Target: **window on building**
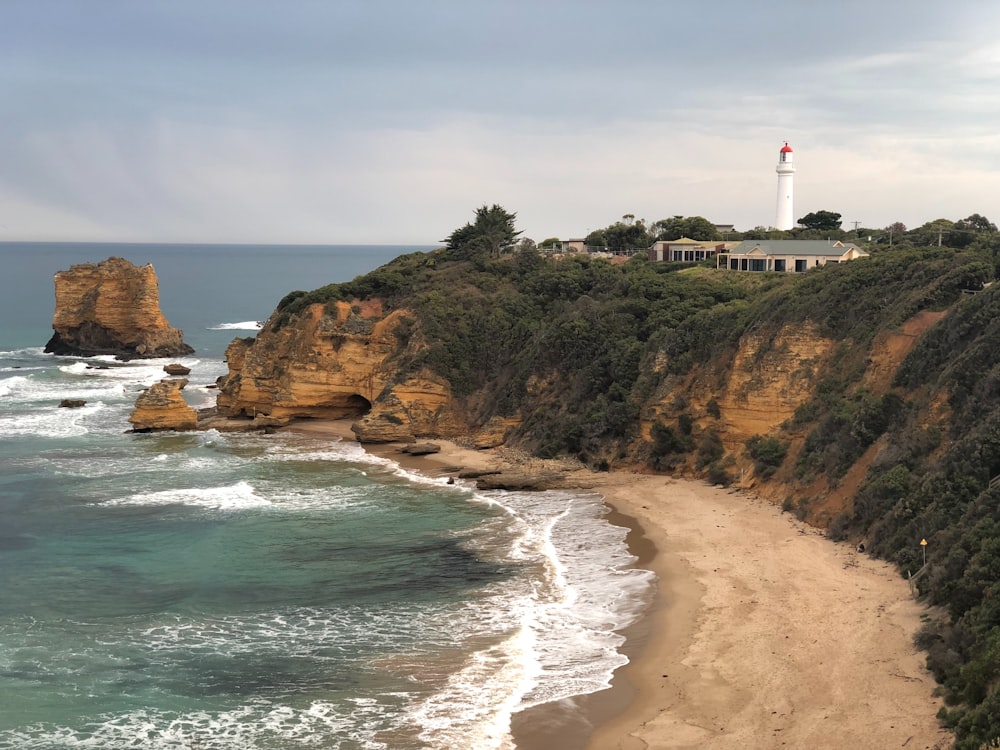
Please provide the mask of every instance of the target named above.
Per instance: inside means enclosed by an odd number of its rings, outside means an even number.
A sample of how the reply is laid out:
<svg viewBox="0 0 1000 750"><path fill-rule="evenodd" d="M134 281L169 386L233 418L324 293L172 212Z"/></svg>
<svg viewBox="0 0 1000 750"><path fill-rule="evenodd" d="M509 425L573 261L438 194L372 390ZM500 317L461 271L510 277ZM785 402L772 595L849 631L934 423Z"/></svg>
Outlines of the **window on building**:
<svg viewBox="0 0 1000 750"><path fill-rule="evenodd" d="M800 273L804 273L807 269L807 260L801 259L796 259L795 262L795 272Z"/></svg>
<svg viewBox="0 0 1000 750"><path fill-rule="evenodd" d="M786 272L786 263L785 259L775 259L774 264L774 270L777 272Z"/></svg>
<svg viewBox="0 0 1000 750"><path fill-rule="evenodd" d="M761 272L766 271L766 259L750 259L750 266L749 270L752 271Z"/></svg>
<svg viewBox="0 0 1000 750"><path fill-rule="evenodd" d="M730 270L739 270L739 260L736 258L730 258L729 265L730 263Z"/></svg>

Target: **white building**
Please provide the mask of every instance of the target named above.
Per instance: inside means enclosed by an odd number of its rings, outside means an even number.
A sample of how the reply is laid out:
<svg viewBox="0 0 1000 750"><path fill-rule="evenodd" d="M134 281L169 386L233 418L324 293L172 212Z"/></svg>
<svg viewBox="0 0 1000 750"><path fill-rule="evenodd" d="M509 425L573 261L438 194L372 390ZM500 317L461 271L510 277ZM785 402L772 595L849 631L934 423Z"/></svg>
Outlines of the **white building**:
<svg viewBox="0 0 1000 750"><path fill-rule="evenodd" d="M801 273L824 265L842 263L861 258L868 258L869 254L853 243L827 240L745 240L730 249L716 255L717 268L739 271Z"/></svg>
<svg viewBox="0 0 1000 750"><path fill-rule="evenodd" d="M795 225L793 209L793 177L796 170L793 161L793 151L786 141L779 153L779 160L776 170L778 178L775 229L787 231L792 229Z"/></svg>
<svg viewBox="0 0 1000 750"><path fill-rule="evenodd" d="M718 253L725 249L725 243L714 241L698 241L685 237L669 241L657 240L648 250L648 260L655 261L696 262L712 258Z"/></svg>

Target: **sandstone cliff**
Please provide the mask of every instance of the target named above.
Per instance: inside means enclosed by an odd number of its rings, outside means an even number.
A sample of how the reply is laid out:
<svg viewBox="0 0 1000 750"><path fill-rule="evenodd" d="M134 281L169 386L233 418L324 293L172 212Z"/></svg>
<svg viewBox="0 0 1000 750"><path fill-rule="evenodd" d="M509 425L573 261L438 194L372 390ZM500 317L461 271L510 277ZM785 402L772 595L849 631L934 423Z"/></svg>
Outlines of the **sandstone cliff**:
<svg viewBox="0 0 1000 750"><path fill-rule="evenodd" d="M197 411L186 403L181 392L188 382L186 379L165 379L154 384L138 397L134 410L129 419L135 432L144 432L170 430L183 431L196 429L198 425Z"/></svg>
<svg viewBox="0 0 1000 750"><path fill-rule="evenodd" d="M219 380L218 413L225 417L294 419L311 417L355 420L352 429L361 443L411 441L418 438L466 436L476 447L496 447L516 435L529 414L488 415L483 425L472 422L468 401L455 397L452 383L427 369L410 367L426 345L415 317L404 309L385 314L378 300L313 304L281 328L268 323L255 339L234 339L227 351L228 375ZM642 405L641 429L632 444L622 452L620 462L642 465L655 423L677 426L682 419L692 416L695 436L716 435L724 448L730 472L744 487L752 487L780 502L788 493L795 457L805 437L787 429L798 408L811 402L841 343L821 334L816 325L808 322L772 330L754 329L744 334L727 356L698 364L683 378L667 377ZM921 314L896 333L886 333L867 357L862 381L883 391L915 341L942 314ZM790 438L791 457L777 478L759 485L744 444L750 437L780 434ZM860 470L835 484L808 488L811 495L827 499L814 504L808 517L821 525L850 506L850 499L863 477L869 458L859 462ZM538 403L560 399L562 377L532 378L527 387ZM674 472L698 475L697 452L691 452L672 468ZM656 361L653 367L666 369L665 361Z"/></svg>
<svg viewBox="0 0 1000 750"><path fill-rule="evenodd" d="M414 319L403 309L385 315L379 302L314 304L301 313L292 324L280 327L268 322L255 339L235 339L225 352L230 373L219 380L218 413L231 417L250 417L356 419L355 432L363 442L399 441L424 436L455 436L468 429L447 382L425 369L404 377L399 364L412 358L424 343L413 333Z"/></svg>
<svg viewBox="0 0 1000 750"><path fill-rule="evenodd" d="M596 468L618 466L695 476L754 489L822 526L851 511L852 498L872 467L887 463L881 440L912 416L919 428L942 433L941 417L913 412L916 394L897 383L908 353L956 301L972 299L960 291L983 274L977 259L954 271L954 257L915 257L910 265L891 259L795 278L734 275L699 269L669 274L655 264L629 264L617 272L596 261L551 261L525 256L480 266L434 253L406 256L353 282L287 295L256 339L236 339L226 352L230 373L219 381L219 416L247 424L260 419L333 418L352 419L354 433L362 443L461 436L477 447L508 445L542 456L571 455ZM763 441L781 454L762 461L754 454ZM929 401L943 408L948 401L941 397Z"/></svg>
<svg viewBox="0 0 1000 750"><path fill-rule="evenodd" d="M74 265L67 271L60 271L54 276L56 305L53 321L54 332L44 351L61 355L89 356L111 354L122 360L139 358L174 357L193 353L193 349L183 341L183 332L170 326L160 310L157 278L152 264L139 267L121 258L110 258L102 262Z"/></svg>

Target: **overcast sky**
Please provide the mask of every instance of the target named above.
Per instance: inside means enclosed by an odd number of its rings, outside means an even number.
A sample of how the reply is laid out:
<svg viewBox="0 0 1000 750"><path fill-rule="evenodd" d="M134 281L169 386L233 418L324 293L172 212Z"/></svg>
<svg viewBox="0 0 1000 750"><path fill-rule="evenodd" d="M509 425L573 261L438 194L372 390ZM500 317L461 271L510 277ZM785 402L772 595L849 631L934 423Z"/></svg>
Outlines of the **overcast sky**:
<svg viewBox="0 0 1000 750"><path fill-rule="evenodd" d="M680 213L746 228L775 223L777 151L786 139L795 151L795 218L819 209L840 212L847 226L917 225L941 217L957 220L975 212L1000 221L1000 4L992 0L760 0L492 0L0 0L0 240L48 240L433 244L472 218L475 207L496 202L518 215L518 227L533 239L579 237L629 214L652 221Z"/></svg>

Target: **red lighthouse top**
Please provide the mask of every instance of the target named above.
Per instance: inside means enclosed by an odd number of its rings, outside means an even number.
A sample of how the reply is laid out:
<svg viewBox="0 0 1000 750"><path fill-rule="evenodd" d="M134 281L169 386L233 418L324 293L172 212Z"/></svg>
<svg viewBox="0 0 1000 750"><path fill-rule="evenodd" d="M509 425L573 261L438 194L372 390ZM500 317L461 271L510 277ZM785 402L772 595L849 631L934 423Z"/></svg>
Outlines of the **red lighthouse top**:
<svg viewBox="0 0 1000 750"><path fill-rule="evenodd" d="M788 144L788 142L785 142L784 146L780 149L780 153L789 153L793 152L793 150Z"/></svg>

